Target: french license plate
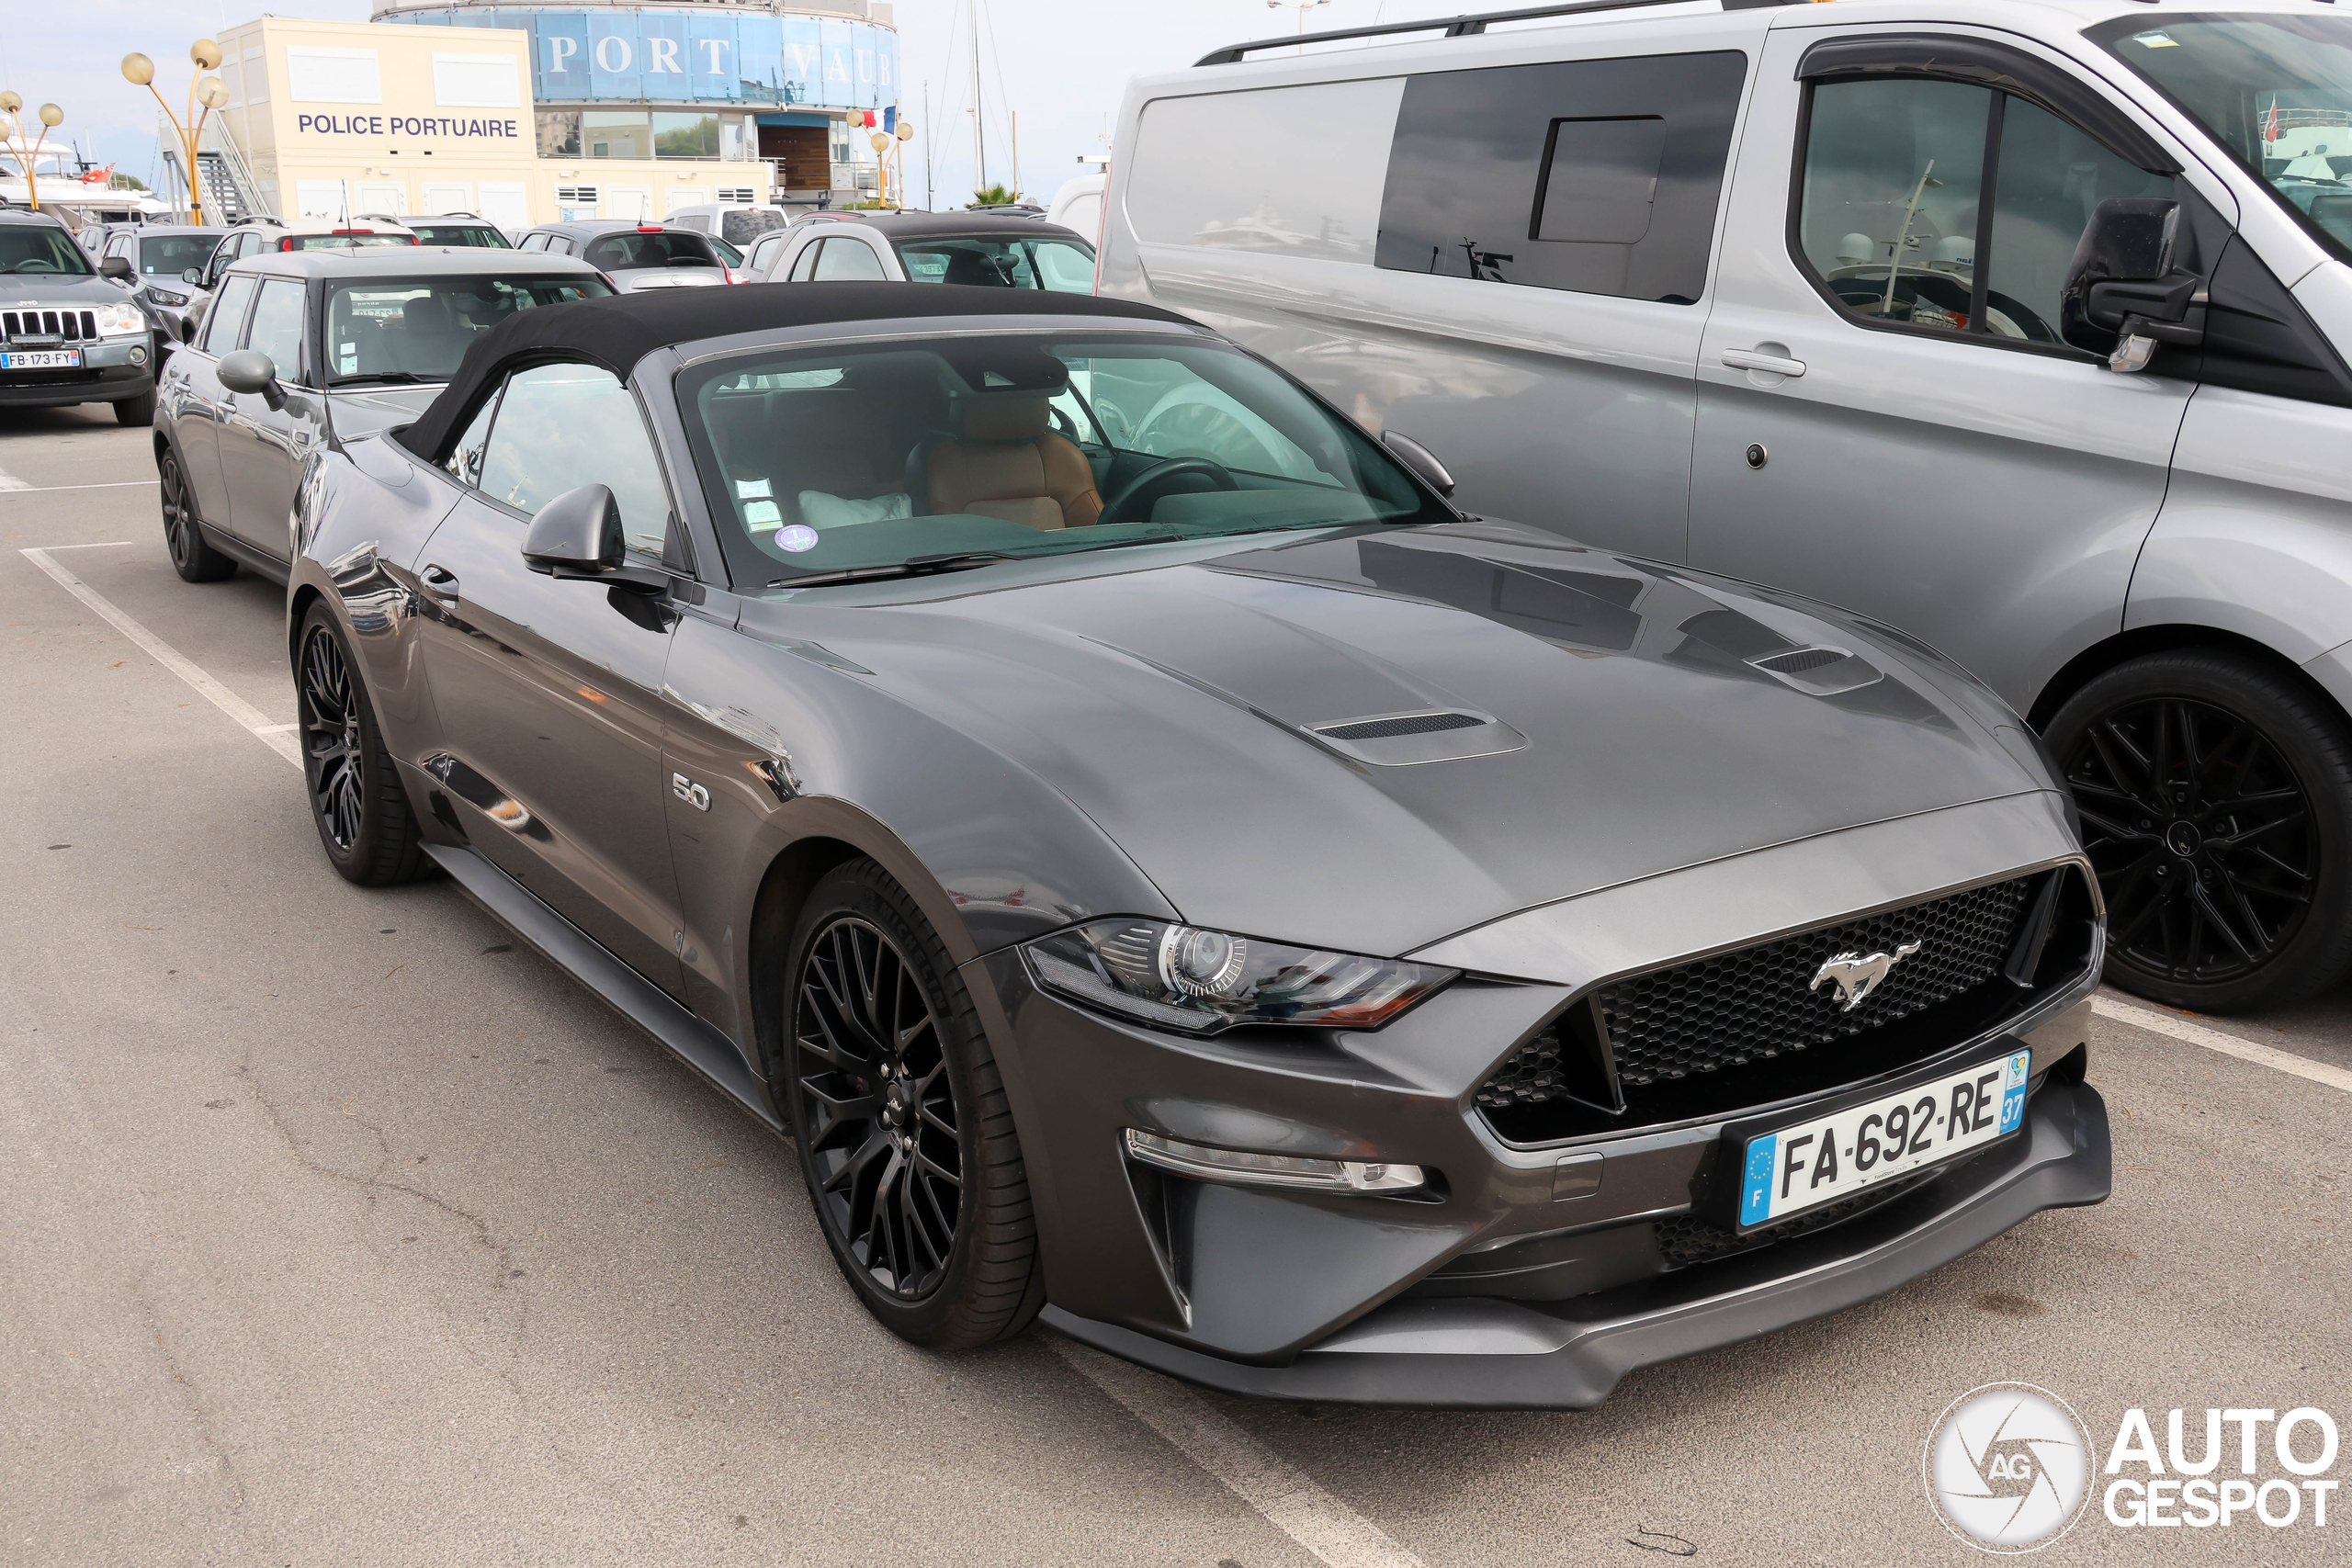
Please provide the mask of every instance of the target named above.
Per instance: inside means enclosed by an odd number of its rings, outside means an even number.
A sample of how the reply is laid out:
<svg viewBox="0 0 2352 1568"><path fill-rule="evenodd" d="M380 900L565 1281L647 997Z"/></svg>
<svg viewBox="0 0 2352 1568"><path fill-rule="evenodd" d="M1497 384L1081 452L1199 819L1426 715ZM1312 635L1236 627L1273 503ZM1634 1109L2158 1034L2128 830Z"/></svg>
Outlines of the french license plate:
<svg viewBox="0 0 2352 1568"><path fill-rule="evenodd" d="M1777 1221L1969 1151L2016 1131L2022 1122L2032 1053L2022 1049L2007 1056L1983 1062L1952 1077L1915 1085L1902 1093L1856 1105L1747 1140L1738 1223L1743 1229Z"/></svg>
<svg viewBox="0 0 2352 1568"><path fill-rule="evenodd" d="M0 353L0 369L30 369L79 368L83 363L82 350L77 349L17 351Z"/></svg>

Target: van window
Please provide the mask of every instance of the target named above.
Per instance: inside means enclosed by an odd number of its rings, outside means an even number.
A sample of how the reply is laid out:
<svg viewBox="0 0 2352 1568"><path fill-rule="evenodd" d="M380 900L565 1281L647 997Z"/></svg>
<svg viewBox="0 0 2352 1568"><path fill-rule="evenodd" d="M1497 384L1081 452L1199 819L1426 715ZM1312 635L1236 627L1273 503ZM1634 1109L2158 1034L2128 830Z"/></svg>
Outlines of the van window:
<svg viewBox="0 0 2352 1568"><path fill-rule="evenodd" d="M1695 303L1703 288L1722 182L1747 62L1739 51L1600 60L1418 74L1405 83L1380 213L1376 265L1386 269L1683 304Z"/></svg>
<svg viewBox="0 0 2352 1568"><path fill-rule="evenodd" d="M811 276L815 280L882 280L885 276L879 261L871 247L860 240L843 236L833 236L821 242L822 248Z"/></svg>
<svg viewBox="0 0 2352 1568"><path fill-rule="evenodd" d="M1811 92L1796 237L1805 261L1838 304L1854 316L1877 323L2060 345L2058 294L2083 229L2098 202L2115 197L2170 197L2172 180L2143 171L2037 105L1972 84L1908 77L1819 83ZM1989 172L1995 181L1989 228L1980 223L1983 185Z"/></svg>
<svg viewBox="0 0 2352 1568"><path fill-rule="evenodd" d="M1396 124L1402 80L1394 78L1161 98L1147 105L1140 120L1133 167L1122 207L1139 239L1150 243L1360 263L1372 261L1379 225L1387 131Z"/></svg>

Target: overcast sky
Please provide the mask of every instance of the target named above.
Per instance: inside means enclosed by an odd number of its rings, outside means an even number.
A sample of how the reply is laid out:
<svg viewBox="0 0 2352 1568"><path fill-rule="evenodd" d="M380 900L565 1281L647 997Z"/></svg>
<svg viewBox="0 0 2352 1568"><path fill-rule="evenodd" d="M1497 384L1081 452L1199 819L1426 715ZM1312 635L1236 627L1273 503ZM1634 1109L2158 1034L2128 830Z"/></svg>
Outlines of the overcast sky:
<svg viewBox="0 0 2352 1568"><path fill-rule="evenodd" d="M922 153L928 147L936 206L961 205L973 185L968 19L976 4L980 14L990 177L1011 183L1011 113L1018 113L1022 184L1041 198L1079 170L1079 154L1103 151L1126 83L1133 75L1183 67L1216 45L1295 30L1298 12L1256 0L897 0L904 112L918 122L918 139L908 148L907 169L918 201L923 190ZM0 86L14 87L30 106L52 100L65 109L64 132L96 158L153 183L155 177L154 100L119 75L121 54L141 50L159 62L158 81L178 107L187 84L187 46L193 39L252 18L266 7L237 0L0 0ZM1445 0L1329 0L1308 13L1309 28L1349 26L1387 17L1449 15L1466 7ZM268 15L365 20L371 0L267 0Z"/></svg>

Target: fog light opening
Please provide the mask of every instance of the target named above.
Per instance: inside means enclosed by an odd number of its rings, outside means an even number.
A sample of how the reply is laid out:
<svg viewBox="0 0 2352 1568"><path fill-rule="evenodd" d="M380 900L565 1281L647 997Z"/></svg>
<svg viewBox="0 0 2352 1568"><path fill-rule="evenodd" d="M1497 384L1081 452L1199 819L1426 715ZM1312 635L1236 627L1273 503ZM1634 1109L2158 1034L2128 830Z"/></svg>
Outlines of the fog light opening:
<svg viewBox="0 0 2352 1568"><path fill-rule="evenodd" d="M130 351L128 357L130 363L135 366L142 366L147 363L148 352L143 346L133 346Z"/></svg>
<svg viewBox="0 0 2352 1568"><path fill-rule="evenodd" d="M1229 1150L1194 1144L1130 1128L1123 1135L1127 1155L1139 1162L1198 1179L1327 1191L1393 1194L1417 1190L1427 1185L1427 1174L1417 1165L1380 1161L1363 1161Z"/></svg>

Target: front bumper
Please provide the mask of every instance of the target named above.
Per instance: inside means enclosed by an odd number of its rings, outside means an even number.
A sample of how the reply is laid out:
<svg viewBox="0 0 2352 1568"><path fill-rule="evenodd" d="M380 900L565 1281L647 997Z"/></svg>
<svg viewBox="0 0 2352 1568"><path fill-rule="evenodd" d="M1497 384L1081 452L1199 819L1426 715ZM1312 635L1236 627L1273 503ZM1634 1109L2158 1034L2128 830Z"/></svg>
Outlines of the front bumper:
<svg viewBox="0 0 2352 1568"><path fill-rule="evenodd" d="M153 390L157 352L152 335L145 333L60 346L82 347L84 361L82 368L60 370L0 370L0 406L17 407L58 405L135 399ZM141 354L144 363L130 363L133 349Z"/></svg>
<svg viewBox="0 0 2352 1568"><path fill-rule="evenodd" d="M2104 1101L2089 1085L2046 1082L2030 1104L2024 1134L1836 1228L1646 1281L1558 1302L1427 1298L1393 1301L1281 1365L1243 1364L1048 1305L1043 1321L1079 1340L1155 1369L1228 1393L1272 1399L1475 1408L1594 1407L1633 1369L1739 1341L1874 1298L1965 1254L2043 1209L2099 1203L2111 1190L2111 1153Z"/></svg>

